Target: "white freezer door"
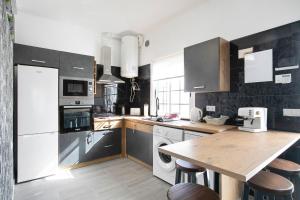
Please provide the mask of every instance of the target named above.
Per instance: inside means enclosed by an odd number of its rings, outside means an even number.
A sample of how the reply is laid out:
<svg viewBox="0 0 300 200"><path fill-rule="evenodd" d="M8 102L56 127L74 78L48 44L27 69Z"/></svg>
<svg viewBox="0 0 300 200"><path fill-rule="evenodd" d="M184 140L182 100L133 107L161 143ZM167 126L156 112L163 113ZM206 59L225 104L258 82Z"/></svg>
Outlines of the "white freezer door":
<svg viewBox="0 0 300 200"><path fill-rule="evenodd" d="M58 166L58 132L42 134L18 136L18 160L17 164L18 168L17 183L22 182L39 178L55 174L57 170Z"/></svg>
<svg viewBox="0 0 300 200"><path fill-rule="evenodd" d="M18 135L33 134L37 133L58 132L58 69L49 68L41 67L37 67L18 65L18 85L18 97Z"/></svg>

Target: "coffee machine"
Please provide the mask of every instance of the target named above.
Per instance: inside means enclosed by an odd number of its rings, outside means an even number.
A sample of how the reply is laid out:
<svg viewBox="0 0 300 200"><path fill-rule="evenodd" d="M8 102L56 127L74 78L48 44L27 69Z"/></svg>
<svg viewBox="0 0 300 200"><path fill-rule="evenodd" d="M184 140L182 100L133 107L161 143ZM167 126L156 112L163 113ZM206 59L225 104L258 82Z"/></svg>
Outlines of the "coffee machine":
<svg viewBox="0 0 300 200"><path fill-rule="evenodd" d="M244 119L243 126L239 127L239 130L251 132L263 132L267 131L267 108L259 107L244 107L238 109L238 115Z"/></svg>

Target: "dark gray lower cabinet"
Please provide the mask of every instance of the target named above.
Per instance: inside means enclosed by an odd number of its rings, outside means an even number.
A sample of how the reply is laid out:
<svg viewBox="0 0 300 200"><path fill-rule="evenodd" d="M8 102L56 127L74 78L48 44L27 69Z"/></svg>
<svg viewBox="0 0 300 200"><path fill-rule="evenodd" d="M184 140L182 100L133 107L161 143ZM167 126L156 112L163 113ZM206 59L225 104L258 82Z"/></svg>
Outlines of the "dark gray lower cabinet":
<svg viewBox="0 0 300 200"><path fill-rule="evenodd" d="M113 129L115 130L110 130L93 132L91 136L89 137L91 138L89 142L91 144L90 147L82 160L82 162L89 161L114 155L121 154L121 129Z"/></svg>
<svg viewBox="0 0 300 200"><path fill-rule="evenodd" d="M127 154L152 166L153 164L153 138L152 134L146 133L140 131L127 128L126 131L126 146Z"/></svg>
<svg viewBox="0 0 300 200"><path fill-rule="evenodd" d="M60 134L59 139L59 162L61 166L68 166L97 159L115 155L121 154L121 129L114 129L110 130L93 132L88 131L84 132L76 132L72 133Z"/></svg>

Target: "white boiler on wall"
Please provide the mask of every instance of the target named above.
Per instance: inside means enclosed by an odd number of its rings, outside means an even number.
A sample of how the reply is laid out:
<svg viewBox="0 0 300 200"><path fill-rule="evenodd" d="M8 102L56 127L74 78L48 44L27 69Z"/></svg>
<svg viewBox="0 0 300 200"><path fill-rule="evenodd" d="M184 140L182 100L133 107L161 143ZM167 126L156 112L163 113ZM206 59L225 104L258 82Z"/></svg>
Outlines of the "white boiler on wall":
<svg viewBox="0 0 300 200"><path fill-rule="evenodd" d="M121 76L124 77L129 78L133 78L138 76L138 59L139 49L139 45L138 36L128 35L127 36L123 36L121 40Z"/></svg>

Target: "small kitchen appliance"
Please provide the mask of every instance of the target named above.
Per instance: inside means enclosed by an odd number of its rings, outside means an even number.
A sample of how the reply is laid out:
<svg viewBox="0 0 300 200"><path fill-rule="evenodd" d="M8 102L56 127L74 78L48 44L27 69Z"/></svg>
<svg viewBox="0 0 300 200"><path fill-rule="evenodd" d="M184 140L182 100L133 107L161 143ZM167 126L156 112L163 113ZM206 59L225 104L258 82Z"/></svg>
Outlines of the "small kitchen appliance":
<svg viewBox="0 0 300 200"><path fill-rule="evenodd" d="M60 109L60 133L63 134L71 132L91 131L92 129L92 106L61 106ZM103 116L108 116L108 114L107 114ZM97 117L99 116L98 114Z"/></svg>
<svg viewBox="0 0 300 200"><path fill-rule="evenodd" d="M94 103L94 80L89 78L68 77L66 77L60 76L59 89L59 105L63 106L64 105L93 105Z"/></svg>
<svg viewBox="0 0 300 200"><path fill-rule="evenodd" d="M200 122L202 118L203 114L203 111L200 109L195 107L191 109L190 114L190 119L192 123Z"/></svg>
<svg viewBox="0 0 300 200"><path fill-rule="evenodd" d="M141 114L141 109L139 108L130 108L130 115L136 116L140 116Z"/></svg>
<svg viewBox="0 0 300 200"><path fill-rule="evenodd" d="M240 129L239 130L251 132L262 132L267 131L267 108L259 107L244 107L238 109L238 115L244 119L243 126L238 128Z"/></svg>

